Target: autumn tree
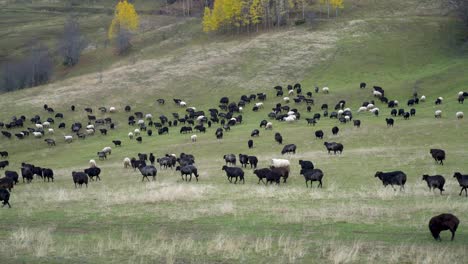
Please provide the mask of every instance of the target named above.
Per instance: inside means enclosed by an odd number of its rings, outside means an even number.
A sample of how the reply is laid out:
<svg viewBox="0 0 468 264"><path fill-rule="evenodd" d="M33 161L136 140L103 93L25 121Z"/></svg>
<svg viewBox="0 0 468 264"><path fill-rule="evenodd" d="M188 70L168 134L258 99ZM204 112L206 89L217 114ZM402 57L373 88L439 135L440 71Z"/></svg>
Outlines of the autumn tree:
<svg viewBox="0 0 468 264"><path fill-rule="evenodd" d="M252 25L256 26L256 30L258 33L258 27L259 23L263 20L262 14L263 15L265 11L263 0L253 0L252 4L250 6L249 10L249 14L251 22Z"/></svg>
<svg viewBox="0 0 468 264"><path fill-rule="evenodd" d="M108 39L112 40L116 39L116 43L119 54L125 53L123 51L127 51L131 46L131 36L139 27L139 17L133 5L133 4L127 2L127 0L122 0L116 5L114 17L109 28L108 35ZM123 47L122 44L128 45L127 47Z"/></svg>
<svg viewBox="0 0 468 264"><path fill-rule="evenodd" d="M344 7L343 0L330 0L331 7L332 6L335 10L335 15L337 18L338 14L338 9L343 9Z"/></svg>

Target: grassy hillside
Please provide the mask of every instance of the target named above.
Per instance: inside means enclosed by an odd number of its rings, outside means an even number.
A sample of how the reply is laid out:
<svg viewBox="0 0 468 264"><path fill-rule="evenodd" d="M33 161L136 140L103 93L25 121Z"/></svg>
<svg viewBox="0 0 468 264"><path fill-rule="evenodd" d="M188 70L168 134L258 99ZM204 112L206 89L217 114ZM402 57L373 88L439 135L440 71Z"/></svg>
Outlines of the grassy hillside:
<svg viewBox="0 0 468 264"><path fill-rule="evenodd" d="M52 168L56 171L55 183L44 183L39 179L30 184L19 183L12 192L11 201L13 208L0 210L0 255L5 263L31 262L38 263L101 263L105 262L228 263L376 263L464 263L468 253L467 198L458 196L460 188L452 176L455 171L468 173L467 119L456 120L454 112L468 110L456 101L458 91L466 90L468 61L467 53L457 41L460 32L452 18L443 14L432 1L349 1L339 19L319 20L311 26L293 27L246 36L203 36L198 19L151 18L163 24L138 36L140 43L129 57L105 65L100 82L94 57L76 76L41 87L0 95L0 121L7 121L14 115L50 117L41 107L45 103L65 114L66 130L56 130L57 147L50 148L41 140L29 138L23 140L0 138L0 149L9 151L10 170L18 170L22 161ZM170 129L170 135L143 137L143 145L128 139L126 134L134 128L125 124L128 116L122 109L129 103L135 111L170 116L173 111L184 115L185 110L174 105L171 98L183 98L189 105L205 111L217 105L221 95L237 101L242 94L268 93L264 108L258 112L251 112L252 104L244 108L244 124L233 127L222 140L216 140L214 134L217 125L198 135L198 142L190 143L190 135L178 134L179 127ZM280 157L282 146L274 143L274 132L281 132L285 142L298 144L298 153L287 157L293 165L289 182L276 187L259 185L251 169L246 169L246 184L230 185L222 169L222 156L227 153L257 155L260 167L268 166L271 158ZM312 91L315 85L330 87L330 94L314 94L315 104L311 113L306 113L306 105L289 103L303 115L294 125L275 121L273 131L261 131L252 150L246 148L250 133L281 98L275 98L273 86L290 84L301 82L305 91ZM135 156L140 152L151 152L160 157L167 153L192 153L201 176L199 182L182 182L178 171L158 169L157 182L141 183L140 173L122 167L122 158ZM414 90L429 99L415 107L417 112L410 120L396 119L395 127L387 128L384 120L391 110L379 102L380 117L355 113L362 102L374 99L370 88L358 89L361 81L384 87L387 97L399 100L403 109ZM69 124L76 121L86 122L84 107L115 106L119 111L113 115L96 113L98 117L112 117L118 127L107 136L97 135L65 145L62 136L69 133ZM87 168L89 159L97 159L95 152L111 144L112 139L122 139L123 147L114 149L107 161L97 161L103 172L101 182L91 182L88 188L74 189L70 171ZM322 118L315 127L307 126L304 118L321 112L320 104L332 105L344 98L356 117L362 121L361 129L339 124L335 119ZM442 243L434 242L426 225L432 216L445 212L456 214L461 222L455 241L449 242L449 234L443 232ZM325 174L323 189L306 189L298 164L299 159L312 160ZM379 171L402 170L409 176L404 192L383 187L373 174ZM429 192L421 174L442 174L447 180L444 196ZM327 155L322 141L340 141L345 146L343 155ZM444 166L436 165L429 154L429 148L444 148L448 154ZM313 133L320 128L326 132L324 140L316 140ZM341 130L338 136L331 136L331 128L337 124ZM444 97L444 103L436 107L433 102L438 95ZM443 119L433 119L436 108L443 111ZM166 105L157 105L156 98L166 98ZM70 104L78 106L76 113L69 110Z"/></svg>

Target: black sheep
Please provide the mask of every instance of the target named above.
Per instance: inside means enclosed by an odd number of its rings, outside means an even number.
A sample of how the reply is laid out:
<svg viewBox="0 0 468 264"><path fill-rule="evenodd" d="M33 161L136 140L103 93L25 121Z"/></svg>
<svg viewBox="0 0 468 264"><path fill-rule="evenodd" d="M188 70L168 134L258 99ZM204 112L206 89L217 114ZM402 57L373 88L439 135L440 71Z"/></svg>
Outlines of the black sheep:
<svg viewBox="0 0 468 264"><path fill-rule="evenodd" d="M17 172L15 171L5 171L5 177L8 178L12 179L15 185L16 184L19 182L19 176Z"/></svg>
<svg viewBox="0 0 468 264"><path fill-rule="evenodd" d="M453 177L456 178L459 183L459 184L462 188L459 195L461 196L464 189L465 191L465 196L468 196L468 175L462 175L461 173L457 172L455 172Z"/></svg>
<svg viewBox="0 0 468 264"><path fill-rule="evenodd" d="M47 178L48 183L51 179L53 183L54 179L54 173L52 169L46 168L42 168L42 176L44 180L45 183L46 178Z"/></svg>
<svg viewBox="0 0 468 264"><path fill-rule="evenodd" d="M225 159L226 165L230 164L232 165L236 165L236 156L233 154L227 154L223 156L224 161Z"/></svg>
<svg viewBox="0 0 468 264"><path fill-rule="evenodd" d="M3 158L5 158L9 156L9 153L6 151L0 151L0 156Z"/></svg>
<svg viewBox="0 0 468 264"><path fill-rule="evenodd" d="M430 153L434 159L436 163L440 161L440 164L443 165L443 160L445 160L445 151L441 149L430 149Z"/></svg>
<svg viewBox="0 0 468 264"><path fill-rule="evenodd" d="M73 171L72 173L72 177L75 185L75 188L77 188L77 183L81 188L83 183L84 184L85 184L87 189L88 185L88 177L86 173L84 172L77 172Z"/></svg>
<svg viewBox="0 0 468 264"><path fill-rule="evenodd" d="M240 162L242 167L246 168L246 167L248 164L248 155L243 154L239 154L239 162Z"/></svg>
<svg viewBox="0 0 468 264"><path fill-rule="evenodd" d="M249 149L253 148L253 140L249 139L251 140L248 140L248 147Z"/></svg>
<svg viewBox="0 0 468 264"><path fill-rule="evenodd" d="M297 148L295 144L288 144L284 146L281 152L282 156L283 155L287 153L291 153L295 154L296 152L296 148Z"/></svg>
<svg viewBox="0 0 468 264"><path fill-rule="evenodd" d="M24 184L25 178L29 184L33 179L33 175L34 175L32 168L28 166L26 166L21 168L21 172L23 181Z"/></svg>
<svg viewBox="0 0 468 264"><path fill-rule="evenodd" d="M339 128L335 126L335 127L332 128L332 133L333 135L337 135L339 131Z"/></svg>
<svg viewBox="0 0 468 264"><path fill-rule="evenodd" d="M234 183L236 184L239 177L239 182L242 180L243 183L245 183L244 174L243 170L241 168L237 167L231 167L223 166L222 169L223 170L226 172L229 182L233 183L232 182L232 178L235 178L236 180Z"/></svg>
<svg viewBox="0 0 468 264"><path fill-rule="evenodd" d="M150 152L149 158L149 162L150 160L151 165L154 165L155 161L155 157L152 152L151 154Z"/></svg>
<svg viewBox="0 0 468 264"><path fill-rule="evenodd" d="M188 181L191 181L192 177L192 174L194 174L196 178L197 183L198 182L198 178L199 176L197 170L197 168L193 165L186 165L182 167L181 166L177 166L176 168L176 171L181 171L181 176L183 181L184 179L184 174L185 176L185 181L187 181L187 175L190 175L190 177Z"/></svg>
<svg viewBox="0 0 468 264"><path fill-rule="evenodd" d="M6 161L0 161L0 169L4 169L5 167L9 166L9 161L5 160Z"/></svg>
<svg viewBox="0 0 468 264"><path fill-rule="evenodd" d="M324 133L322 130L318 130L314 132L316 133L315 134L316 138L323 139Z"/></svg>
<svg viewBox="0 0 468 264"><path fill-rule="evenodd" d="M299 164L301 167L301 169L305 170L314 169L314 166L312 162L311 161L303 160L299 160Z"/></svg>
<svg viewBox="0 0 468 264"><path fill-rule="evenodd" d="M393 128L394 123L394 119L390 118L386 118L386 121L387 127L392 126Z"/></svg>
<svg viewBox="0 0 468 264"><path fill-rule="evenodd" d="M5 177L0 179L0 188L8 189L10 191L13 189L14 185L14 180L8 177Z"/></svg>
<svg viewBox="0 0 468 264"><path fill-rule="evenodd" d="M86 170L85 168L84 173L86 173L92 181L94 181L93 177L96 177L100 182L101 180L100 176L101 170L101 169L97 167L92 167L87 169Z"/></svg>
<svg viewBox="0 0 468 264"><path fill-rule="evenodd" d="M344 147L341 143L331 142L324 142L324 146L327 148L328 152L329 155L332 150L336 156L337 151L338 152L341 154L344 148Z"/></svg>
<svg viewBox="0 0 468 264"><path fill-rule="evenodd" d="M390 185L395 189L392 185L396 185L400 186L400 189L403 189L407 179L407 177L405 173L401 171L394 171L385 173L383 172L378 171L377 173L376 171L375 177L378 177L382 182L384 186Z"/></svg>
<svg viewBox="0 0 468 264"><path fill-rule="evenodd" d="M280 144L282 144L283 140L283 139L280 133L276 132L274 137L275 141L279 143Z"/></svg>
<svg viewBox="0 0 468 264"><path fill-rule="evenodd" d="M122 146L121 145L122 142L119 140L114 140L112 141L116 147L118 146Z"/></svg>
<svg viewBox="0 0 468 264"><path fill-rule="evenodd" d="M426 181L428 186L430 190L438 188L440 191L441 196L444 189L445 179L443 176L439 175L431 176L427 175L423 175L422 178L422 180Z"/></svg>
<svg viewBox="0 0 468 264"><path fill-rule="evenodd" d="M260 182L260 181L266 184L263 180L265 178L266 178L269 173L271 173L271 170L268 168L263 168L261 169L257 169L252 172L259 178L258 185Z"/></svg>
<svg viewBox="0 0 468 264"><path fill-rule="evenodd" d="M149 180L148 176L152 176L154 182L156 179L157 173L157 169L152 165L148 165L140 164L140 166L138 168L143 177L142 176L142 180L143 182L145 177L148 181L150 181Z"/></svg>
<svg viewBox="0 0 468 264"><path fill-rule="evenodd" d="M259 159L255 156L248 156L248 163L250 164L251 168L257 168L258 160Z"/></svg>
<svg viewBox="0 0 468 264"><path fill-rule="evenodd" d="M304 176L306 184L307 189L308 187L308 181L312 182L311 183L311 189L313 181L318 181L319 183L318 187L322 188L322 179L324 175L322 171L319 169L312 169L310 170L302 170L301 169L300 174Z"/></svg>
<svg viewBox="0 0 468 264"><path fill-rule="evenodd" d="M353 125L359 128L360 128L361 122L360 120L353 120Z"/></svg>
<svg viewBox="0 0 468 264"><path fill-rule="evenodd" d="M253 137L257 136L258 137L260 132L259 131L258 129L254 129L251 133L251 137Z"/></svg>
<svg viewBox="0 0 468 264"><path fill-rule="evenodd" d="M458 227L460 221L457 217L451 214L441 214L436 216L432 217L429 223L429 228L431 233L435 240L440 241L441 241L440 234L440 232L446 230L450 230L452 234L451 238L452 242L454 239L455 233Z"/></svg>
<svg viewBox="0 0 468 264"><path fill-rule="evenodd" d="M3 201L3 205L2 208L6 205L8 205L10 209L11 207L11 206L9 202L10 194L6 189L0 188L0 201Z"/></svg>
<svg viewBox="0 0 468 264"><path fill-rule="evenodd" d="M285 167L278 167L270 166L271 171L278 173L283 179L283 181L285 184L289 176L290 172L290 168L289 166Z"/></svg>

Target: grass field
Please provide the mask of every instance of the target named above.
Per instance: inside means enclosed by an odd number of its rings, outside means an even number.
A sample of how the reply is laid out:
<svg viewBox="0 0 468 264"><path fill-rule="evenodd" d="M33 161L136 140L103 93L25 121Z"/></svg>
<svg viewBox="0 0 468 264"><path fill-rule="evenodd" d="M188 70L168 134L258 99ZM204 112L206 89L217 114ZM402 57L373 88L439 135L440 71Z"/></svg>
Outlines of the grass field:
<svg viewBox="0 0 468 264"><path fill-rule="evenodd" d="M125 59L109 59L103 71L101 83L90 58L89 68L82 66L73 76L45 86L0 95L0 121L6 121L14 115L50 117L41 107L45 102L66 116L67 130L56 129L57 146L49 149L43 141L30 138L22 140L0 138L0 150L10 151L10 170L19 170L21 161L55 169L56 176L54 184L35 179L31 184L18 184L11 193L12 208L0 210L0 255L3 263L277 263L465 263L468 253L468 198L457 196L461 188L452 176L456 170L468 174L468 122L455 119L455 111L468 112L467 106L456 102L458 90L467 90L468 54L459 41L460 32L454 20L438 11L433 1L382 1L352 0L338 19L319 20L311 26L294 27L247 36L204 36L196 19L175 20L156 16L161 26L140 35L137 48ZM190 105L206 111L217 104L220 97L225 95L236 101L241 95L260 92L268 93L264 109L252 113L252 104L245 107L243 124L234 127L219 141L214 137L215 126L205 134L198 133L198 142L190 143L190 135L180 135L177 128L170 128L170 135L143 137L143 145L130 140L125 136L133 129L126 124L128 114L122 110L127 103L136 111L169 116L173 111L183 115L184 110L172 104L172 98L183 98ZM292 175L286 184L275 186L259 185L251 169L246 169L246 184L229 184L221 168L224 163L222 156L227 153L257 155L260 167L269 166L271 158L279 158L282 147L274 142L274 132L281 132L285 142L298 144L298 154L287 156L292 162ZM281 98L275 98L272 86L292 84L301 82L305 91L312 91L315 85L330 87L330 94L314 94L315 104L311 113L306 113L306 105L289 103L302 113L301 120L293 124L275 122L273 131L260 130L260 137L254 139L255 148L248 150L247 143L251 132ZM158 169L157 181L142 183L140 173L123 167L122 158L136 156L138 152L153 153L159 158L167 153L190 153L195 155L200 177L200 182L182 182L178 171ZM390 99L397 99L404 109L414 90L429 100L416 106L416 116L407 120L396 118L395 128L387 128L384 119L391 112L384 104L376 103L381 111L380 117L355 113L361 103L373 99L370 88L359 90L360 81L382 86ZM76 121L86 122L86 114L82 109L89 106L116 106L119 112L113 114L96 113L98 117L112 117L118 127L107 136L98 135L66 145L62 136L69 133L69 124ZM89 159L97 159L95 153L111 143L112 139L122 139L123 147L114 149L107 161L97 161L103 171L101 182L91 182L88 188L74 189L70 171L87 168ZM362 128L353 128L352 124L338 125L338 121L322 118L315 127L307 126L304 119L319 111L322 103L332 105L344 98L356 118L362 121ZM443 232L441 244L431 237L427 225L432 216L447 212L457 215L461 222L455 241L449 242L449 233ZM306 189L298 164L299 159L312 160L325 174L323 189ZM373 174L381 171L402 170L409 176L405 191L384 188ZM429 191L421 174L442 174L447 180L444 196ZM345 144L343 155L328 155L322 141L335 141ZM429 153L430 148L446 149L447 159L443 166L435 164ZM325 140L315 140L314 130L324 129ZM436 107L433 102L438 95L444 97L444 103ZM443 118L435 120L433 112L438 109L443 110ZM331 136L331 128L337 124L340 129L338 136ZM156 98L166 98L166 105L157 105ZM74 103L80 111L71 112L68 107Z"/></svg>

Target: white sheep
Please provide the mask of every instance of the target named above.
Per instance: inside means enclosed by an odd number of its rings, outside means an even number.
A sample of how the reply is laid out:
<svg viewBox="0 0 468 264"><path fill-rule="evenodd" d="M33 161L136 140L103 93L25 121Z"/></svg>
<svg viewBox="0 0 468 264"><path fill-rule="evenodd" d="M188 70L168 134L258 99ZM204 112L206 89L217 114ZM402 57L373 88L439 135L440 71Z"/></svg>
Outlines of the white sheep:
<svg viewBox="0 0 468 264"><path fill-rule="evenodd" d="M294 115L289 115L291 116L284 117L283 120L287 122L292 122L296 121L296 116Z"/></svg>
<svg viewBox="0 0 468 264"><path fill-rule="evenodd" d="M464 113L460 111L456 113L457 120L458 119L462 119L464 117Z"/></svg>
<svg viewBox="0 0 468 264"><path fill-rule="evenodd" d="M442 112L442 110L436 110L435 113L435 118L441 118Z"/></svg>
<svg viewBox="0 0 468 264"><path fill-rule="evenodd" d="M94 135L95 131L94 129L87 129L86 132L87 135Z"/></svg>
<svg viewBox="0 0 468 264"><path fill-rule="evenodd" d="M426 96L424 95L423 94L420 98L421 103L422 102L425 102L426 100Z"/></svg>
<svg viewBox="0 0 468 264"><path fill-rule="evenodd" d="M237 119L233 117L233 118L230 119L230 121L234 121L237 122Z"/></svg>
<svg viewBox="0 0 468 264"><path fill-rule="evenodd" d="M124 168L131 167L131 162L130 158L126 157L125 157L123 161Z"/></svg>
<svg viewBox="0 0 468 264"><path fill-rule="evenodd" d="M339 117L340 116L344 113L344 111L340 109L340 111L339 109L337 113Z"/></svg>
<svg viewBox="0 0 468 264"><path fill-rule="evenodd" d="M89 162L89 166L93 168L96 167L97 167L96 162L94 159L91 159Z"/></svg>
<svg viewBox="0 0 468 264"><path fill-rule="evenodd" d="M288 93L288 95L294 95L294 90L289 90Z"/></svg>
<svg viewBox="0 0 468 264"><path fill-rule="evenodd" d="M329 88L327 87L323 87L322 90L322 92L328 94L329 92Z"/></svg>
<svg viewBox="0 0 468 264"><path fill-rule="evenodd" d="M168 154L171 156L177 158L177 155L175 154Z"/></svg>
<svg viewBox="0 0 468 264"><path fill-rule="evenodd" d="M43 129L43 125L41 124L35 124L36 128L39 129Z"/></svg>
<svg viewBox="0 0 468 264"><path fill-rule="evenodd" d="M206 117L202 115L200 116L198 116L196 120L199 122L200 122Z"/></svg>
<svg viewBox="0 0 468 264"><path fill-rule="evenodd" d="M288 116L295 115L295 112L293 111L289 111L287 114Z"/></svg>
<svg viewBox="0 0 468 264"><path fill-rule="evenodd" d="M33 132L33 136L36 138L41 138L42 137L42 133L40 132Z"/></svg>
<svg viewBox="0 0 468 264"><path fill-rule="evenodd" d="M42 123L44 124L42 124L44 128L49 128L50 126L50 122L46 122L48 121L44 122Z"/></svg>
<svg viewBox="0 0 468 264"><path fill-rule="evenodd" d="M184 107L188 104L185 103L187 102L181 101L179 102L179 106Z"/></svg>
<svg viewBox="0 0 468 264"><path fill-rule="evenodd" d="M379 108L374 108L368 111L372 112L370 113L374 113L379 111Z"/></svg>
<svg viewBox="0 0 468 264"><path fill-rule="evenodd" d="M107 146L108 147L104 147L102 150L102 152L106 152L104 153L111 155L112 149L111 147Z"/></svg>
<svg viewBox="0 0 468 264"><path fill-rule="evenodd" d="M396 100L394 100L394 105L397 106L399 105L399 102Z"/></svg>
<svg viewBox="0 0 468 264"><path fill-rule="evenodd" d="M114 107L110 107L109 110L110 113L115 113L116 112L116 108Z"/></svg>
<svg viewBox="0 0 468 264"><path fill-rule="evenodd" d="M129 132L128 135L129 139L133 139L134 135L132 132Z"/></svg>
<svg viewBox="0 0 468 264"><path fill-rule="evenodd" d="M141 133L139 129L137 129L139 128L135 129L133 133L135 136L139 136Z"/></svg>
<svg viewBox="0 0 468 264"><path fill-rule="evenodd" d="M190 106L192 107L187 107L187 109L193 109L191 110L196 111L196 107Z"/></svg>
<svg viewBox="0 0 468 264"><path fill-rule="evenodd" d="M269 129L271 130L273 128L273 124L270 122L268 122L265 127L266 130Z"/></svg>
<svg viewBox="0 0 468 264"><path fill-rule="evenodd" d="M346 112L347 111L351 112L351 108L345 108L344 111Z"/></svg>
<svg viewBox="0 0 468 264"><path fill-rule="evenodd" d="M441 101L443 101L443 97L439 97L437 98Z"/></svg>
<svg viewBox="0 0 468 264"><path fill-rule="evenodd" d="M350 116L346 115L344 117L347 123L348 122L350 121Z"/></svg>
<svg viewBox="0 0 468 264"><path fill-rule="evenodd" d="M375 108L374 104L368 104L367 106L367 110L371 110L371 109Z"/></svg>
<svg viewBox="0 0 468 264"><path fill-rule="evenodd" d="M139 126L144 124L145 122L146 121L140 119L140 121L139 119L137 123Z"/></svg>
<svg viewBox="0 0 468 264"><path fill-rule="evenodd" d="M90 124L91 125L87 125L86 128L87 129L95 129L94 125Z"/></svg>
<svg viewBox="0 0 468 264"><path fill-rule="evenodd" d="M375 97L382 97L382 93L381 93L378 91L373 91L374 98Z"/></svg>
<svg viewBox="0 0 468 264"><path fill-rule="evenodd" d="M49 134L54 134L54 129L53 128L49 128L48 131Z"/></svg>
<svg viewBox="0 0 468 264"><path fill-rule="evenodd" d="M64 139L66 143L71 143L73 140L73 136L69 135L65 135L67 136L64 136Z"/></svg>
<svg viewBox="0 0 468 264"><path fill-rule="evenodd" d="M263 108L263 102L257 102L259 103L255 103L255 106L259 108Z"/></svg>
<svg viewBox="0 0 468 264"><path fill-rule="evenodd" d="M149 114L149 113L145 115L145 119L150 120L153 118L152 114Z"/></svg>
<svg viewBox="0 0 468 264"><path fill-rule="evenodd" d="M274 157L271 161L271 166L276 167L274 168L286 167L290 167L290 161L285 159L274 159Z"/></svg>
<svg viewBox="0 0 468 264"><path fill-rule="evenodd" d="M464 92L462 91L461 90L458 94L458 96L463 96Z"/></svg>
<svg viewBox="0 0 468 264"><path fill-rule="evenodd" d="M243 107L239 107L239 112L243 113L241 112L243 112Z"/></svg>
<svg viewBox="0 0 468 264"><path fill-rule="evenodd" d="M197 140L197 135L192 135L191 137L191 141L194 142L198 141Z"/></svg>
<svg viewBox="0 0 468 264"><path fill-rule="evenodd" d="M358 112L358 113L367 111L367 108L363 106L361 107L359 107Z"/></svg>
<svg viewBox="0 0 468 264"><path fill-rule="evenodd" d="M283 100L284 102L289 103L290 99L289 97L284 97Z"/></svg>

